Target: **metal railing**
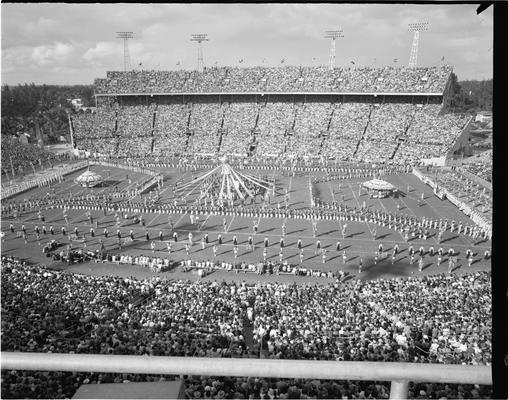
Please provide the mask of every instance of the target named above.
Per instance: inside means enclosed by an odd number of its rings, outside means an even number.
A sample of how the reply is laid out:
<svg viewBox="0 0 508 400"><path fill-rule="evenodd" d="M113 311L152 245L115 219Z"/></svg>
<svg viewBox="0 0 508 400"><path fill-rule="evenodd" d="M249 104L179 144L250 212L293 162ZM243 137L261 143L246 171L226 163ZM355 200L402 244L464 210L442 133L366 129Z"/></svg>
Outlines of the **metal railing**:
<svg viewBox="0 0 508 400"><path fill-rule="evenodd" d="M253 377L346 380L391 381L390 399L408 398L408 382L462 383L492 385L492 372L490 367L486 366L427 364L392 362L371 362L259 359L176 357L116 355L75 354L33 353L1 352L1 368L15 370L56 371L154 374Z"/></svg>

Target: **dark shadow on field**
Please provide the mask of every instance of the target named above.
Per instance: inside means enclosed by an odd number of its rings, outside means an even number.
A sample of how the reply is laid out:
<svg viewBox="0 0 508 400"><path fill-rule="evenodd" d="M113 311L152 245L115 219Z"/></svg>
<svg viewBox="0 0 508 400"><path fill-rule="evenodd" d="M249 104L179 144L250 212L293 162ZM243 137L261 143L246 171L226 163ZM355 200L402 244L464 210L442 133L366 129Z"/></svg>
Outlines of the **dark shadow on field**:
<svg viewBox="0 0 508 400"><path fill-rule="evenodd" d="M335 232L338 232L338 230L329 230L331 231L324 232L319 234L318 236L323 236L328 235Z"/></svg>
<svg viewBox="0 0 508 400"><path fill-rule="evenodd" d="M365 280L379 279L382 276L387 277L409 276L412 270L414 271L416 267L405 262L396 261L393 265L391 262L391 258L389 257L380 261L376 264L374 264L373 258L368 258L363 260L364 267L362 272L359 276L360 279Z"/></svg>
<svg viewBox="0 0 508 400"><path fill-rule="evenodd" d="M441 243L444 243L455 239L459 237L460 236L454 236L441 240Z"/></svg>
<svg viewBox="0 0 508 400"><path fill-rule="evenodd" d="M259 231L259 233L265 233L270 232L275 230L277 228L269 228L271 229L262 230L264 231Z"/></svg>
<svg viewBox="0 0 508 400"><path fill-rule="evenodd" d="M186 224L178 226L179 227L174 227L176 231L180 234L179 230L184 231L183 233L187 234L192 231L193 235L197 232L196 227L194 224L186 223Z"/></svg>
<svg viewBox="0 0 508 400"><path fill-rule="evenodd" d="M427 264L422 267L422 271L428 269L426 268L430 268L433 264L434 263L429 263Z"/></svg>
<svg viewBox="0 0 508 400"><path fill-rule="evenodd" d="M122 183L126 181L124 180L118 180L108 179L110 180L105 180L99 185L96 187L109 187L121 184Z"/></svg>
<svg viewBox="0 0 508 400"><path fill-rule="evenodd" d="M248 229L250 227L248 226L242 226L244 227L240 227L232 229L230 230L234 231L239 231L244 229Z"/></svg>
<svg viewBox="0 0 508 400"><path fill-rule="evenodd" d="M169 230L170 226L169 224L166 220L166 222L162 222L154 225L147 225L147 227L154 228L162 226L166 226ZM138 225L138 223L132 223L129 225Z"/></svg>
<svg viewBox="0 0 508 400"><path fill-rule="evenodd" d="M365 232L355 232L357 233L353 233L345 236L345 238L354 238L352 237L357 236L362 234Z"/></svg>
<svg viewBox="0 0 508 400"><path fill-rule="evenodd" d="M377 240L386 238L386 237L390 235L390 233L386 233L386 234L379 236L376 238Z"/></svg>

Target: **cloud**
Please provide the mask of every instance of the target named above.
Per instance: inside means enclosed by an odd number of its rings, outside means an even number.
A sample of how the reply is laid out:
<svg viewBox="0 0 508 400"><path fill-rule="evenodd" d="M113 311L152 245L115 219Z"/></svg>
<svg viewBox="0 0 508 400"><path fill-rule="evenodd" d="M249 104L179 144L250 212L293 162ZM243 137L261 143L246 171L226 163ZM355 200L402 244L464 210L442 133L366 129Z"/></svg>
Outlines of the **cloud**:
<svg viewBox="0 0 508 400"><path fill-rule="evenodd" d="M122 55L122 51L121 50L118 42L99 42L94 46L85 51L82 58L88 65L93 66L107 66L113 59L119 60Z"/></svg>
<svg viewBox="0 0 508 400"><path fill-rule="evenodd" d="M267 65L279 65L282 58L291 65L309 65L328 64L330 42L323 38L325 30L344 29L344 38L337 41L337 66L348 66L351 59L369 66L376 57L378 66L390 64L394 58L408 61L413 35L407 29L407 23L425 20L429 21L429 30L421 34L418 60L420 65L433 65L445 54L447 62L455 66L459 79L472 79L492 76L492 53L487 53L493 41L493 6L477 17L475 4L333 4L329 3L283 4L256 3L248 4L119 4L22 3L16 4L2 4L2 79L9 84L28 81L56 82L60 79L73 80L77 83L92 83L95 77L105 77L105 71L123 69L123 42L115 37L115 31L134 31L134 39L128 41L132 65L143 63L143 68L174 68L179 60L183 68L196 68L196 44L189 41L190 33L208 33L210 41L203 44L205 65L235 65L243 57L245 66L257 65L265 58ZM477 59L467 52L479 51Z"/></svg>
<svg viewBox="0 0 508 400"><path fill-rule="evenodd" d="M16 46L18 47L9 48L2 51L2 72L10 72L18 70L20 68L25 68L32 64L31 59L32 47L26 46Z"/></svg>
<svg viewBox="0 0 508 400"><path fill-rule="evenodd" d="M31 58L37 65L42 66L48 66L56 64L65 62L69 58L73 52L73 45L66 43L57 43L53 45L43 46L39 46L35 47L32 51Z"/></svg>

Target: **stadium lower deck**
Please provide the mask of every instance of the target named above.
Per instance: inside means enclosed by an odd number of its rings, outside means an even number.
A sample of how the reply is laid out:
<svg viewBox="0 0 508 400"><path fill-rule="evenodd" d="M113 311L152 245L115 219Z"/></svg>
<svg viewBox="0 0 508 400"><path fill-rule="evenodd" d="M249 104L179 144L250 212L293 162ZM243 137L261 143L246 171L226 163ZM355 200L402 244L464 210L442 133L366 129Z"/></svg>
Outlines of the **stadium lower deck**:
<svg viewBox="0 0 508 400"><path fill-rule="evenodd" d="M199 223L191 223L190 215L184 213L128 212L128 219L121 218L121 225L117 227L114 212L103 213L100 209L90 211L94 219L95 237L90 236L90 224L86 209L69 209L68 214L69 225L65 222L62 208L42 209L45 222L39 221L37 210L33 209L15 217L11 215L2 218L2 231L6 233L2 247L2 254L24 258L60 269L89 274L128 276L143 278L156 275L170 279L199 279L196 273L184 272L181 266L159 274L141 266L90 263L69 265L52 261L42 253L42 247L53 238L62 244L59 250L64 249L70 240L59 231L63 225L70 234L77 228L80 234L86 233L86 243L73 241L73 248L98 249L102 238L106 252L114 254L143 255L168 258L167 241L171 240L172 252L169 258L173 261L191 260L256 263L263 259L264 238L268 238L267 261L280 262L279 241L282 236L283 218L204 214L199 216ZM483 258L484 251L491 248L490 241L473 241L472 237L446 231L439 245L435 229L426 240L415 237L407 243L399 231L367 222L348 221L345 237L342 232L344 221L319 220L314 238L312 220L288 218L286 222L286 234L284 238L283 260L290 264L301 264L297 242L301 238L304 256L301 265L315 270L336 272L341 270L356 278L364 280L402 276L444 273L448 270L448 258L445 253L439 268L436 264L436 256L425 255L423 270L419 273L417 259L411 265L408 249L412 245L416 253L422 245L427 253L432 245L436 252L440 246L446 254L452 247L458 255L458 263L454 269L454 274L490 269L490 261ZM314 196L325 202L339 202L348 206L360 208L364 203L370 209L418 218L446 219L473 225L472 221L447 200L441 200L434 195L432 190L410 172L379 177L391 183L401 191L401 196L375 199L359 189L360 184L370 178L337 179L314 184ZM67 175L64 181L48 187L36 188L8 200L20 202L24 199L37 199L52 193L58 198L68 198L71 192L73 196L130 191L145 178L145 174L118 168L95 165L89 168L105 177L104 185L92 188L82 188L73 181L83 170ZM276 186L275 194L266 201L259 198L245 208L284 207L285 193L289 194L289 209L301 210L312 206L308 178L324 176L318 172L288 174L274 169L247 172L274 177ZM302 283L331 281L329 278L287 275L245 274L219 270L205 277L206 280L281 281ZM200 171L182 170L178 168L163 168L159 171L165 176L164 184L159 193L159 203L172 203L178 196L173 191L175 182L188 180ZM8 230L11 222L18 232L24 223L28 234L28 243ZM134 232L135 240L118 248L117 228L126 239L130 231ZM33 230L37 224L41 228L44 224L48 232L38 243ZM389 256L375 263L374 255L380 243ZM190 231L194 242L188 257L184 248ZM326 261L315 251L317 239L326 251ZM473 265L469 267L465 253L470 248L475 254ZM223 240L214 258L213 247L220 233ZM169 223L170 217L178 236L178 242L174 243ZM236 235L239 252L235 261L233 250L233 239ZM391 254L396 243L401 251L392 263ZM210 243L203 250L200 242L206 233ZM132 220L141 215L146 223L145 228ZM255 247L253 251L247 248L248 238L252 235ZM357 272L361 257L364 271ZM253 229L255 221L258 225L258 232L254 236ZM104 238L103 229L108 228L109 238ZM54 228L55 236L49 234L49 226ZM341 243L340 252L336 250L337 240ZM157 247L153 252L151 246L152 239ZM163 241L158 240L160 231L163 235ZM347 256L346 263L343 259L344 249ZM140 202L140 195L132 199ZM146 231L151 239L146 241ZM372 237L375 230L376 240Z"/></svg>

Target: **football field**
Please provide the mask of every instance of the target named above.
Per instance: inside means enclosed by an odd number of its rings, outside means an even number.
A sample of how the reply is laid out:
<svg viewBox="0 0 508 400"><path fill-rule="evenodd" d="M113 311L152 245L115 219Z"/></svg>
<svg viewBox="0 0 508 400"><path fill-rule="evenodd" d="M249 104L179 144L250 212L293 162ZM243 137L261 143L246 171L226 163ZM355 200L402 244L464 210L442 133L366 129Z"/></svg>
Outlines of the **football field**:
<svg viewBox="0 0 508 400"><path fill-rule="evenodd" d="M406 243L399 231L367 222L347 221L347 231L342 235L343 221L319 220L315 236L311 220L302 219L203 214L192 224L190 214L149 212L145 213L129 213L126 220L122 214L119 227L116 222L115 212L91 211L96 237L90 235L91 226L86 209L72 209L68 211L68 225L65 221L62 208L41 209L45 219L44 223L38 220L37 210L2 219L2 230L5 234L2 253L47 263L52 262L42 254L42 246L53 238L66 246L70 241L60 233L63 225L70 234L76 227L81 237L86 232L86 250L98 250L100 238L104 243L106 251L114 253L168 257L167 242L171 242L171 260L178 261L187 259L253 263L263 260L264 241L267 240L266 259L276 262L283 261L325 271L345 271L358 276L358 263L362 258L363 270L361 279L447 272L447 259L445 255L440 267L436 267L436 257L424 256L424 270L420 273L416 262L411 266L407 249L412 245L416 251L422 245L427 252L430 246L447 250L453 248L458 255L457 272L490 268L490 261L483 260L483 252L492 246L488 241L473 244L473 238L460 234L445 232L440 245L434 233L426 240L415 238ZM415 176L409 173L383 176L379 177L396 186L402 192L398 198L373 199L364 191L360 190L361 183L371 178L336 179L313 184L313 194L324 202L341 202L349 206L358 207L366 206L373 209L411 216L453 220L467 224L473 222L447 200L441 200L432 193L432 189L424 184ZM94 165L90 169L102 175L106 181L103 187L83 188L72 181L81 171L68 175L64 182L47 187L34 189L17 196L15 200L40 198L49 192L67 199L69 194L78 195L124 192L131 190L146 179L148 175L119 168L110 168ZM311 207L309 181L312 173L302 173L291 176L264 170L258 174L275 178L276 186L275 195L266 200L259 199L246 207L284 207L285 194L289 193L289 208L303 209ZM200 172L182 171L171 167L161 171L166 177L160 193L159 203L171 203L178 197L173 191L173 185L179 180L185 181ZM8 230L11 222L18 232L24 223L28 234L28 244ZM380 243L390 256L385 260L374 261L374 254ZM45 225L48 234L41 234L40 246L33 231L36 225ZM472 267L468 267L464 254L468 248L477 254ZM144 268L113 265L121 274ZM391 252L396 243L401 252L392 265ZM184 246L191 232L193 242L188 256ZM211 280L223 275L227 278L235 273L222 272L208 276ZM326 251L325 258L315 250L317 240ZM123 247L118 249L117 228L121 232ZM297 247L297 240L302 240L303 260ZM143 217L146 226L134 222L134 217ZM247 245L249 236L253 237L254 249L249 249ZM73 241L73 248L85 247L85 243ZM125 241L132 229L135 241ZM238 251L235 258L233 241L236 236ZM201 240L208 234L208 244L202 247ZM172 277L175 273L170 271L157 274ZM256 275L248 279L263 279L267 275ZM49 226L54 227L55 235L49 234ZM105 227L110 232L107 239L103 232ZM213 250L214 244L219 246L215 257ZM222 245L218 245L218 234L222 236ZM177 233L177 243L173 239L173 232ZM258 223L257 235L252 229ZM282 224L287 225L284 237ZM151 250L152 239L157 247ZM280 239L285 242L281 252ZM174 226L172 232L169 218ZM258 172L249 170L250 175ZM336 250L340 241L340 251ZM158 239L161 232L163 240Z"/></svg>

